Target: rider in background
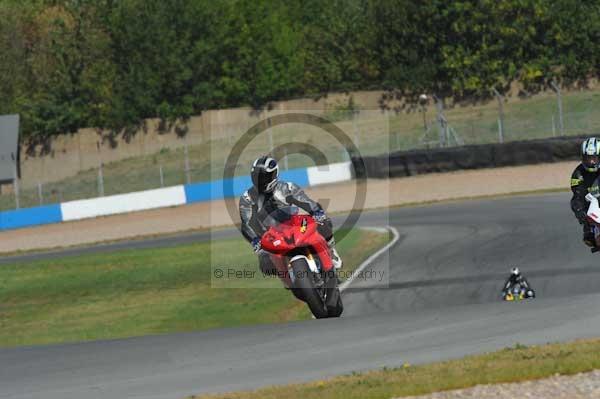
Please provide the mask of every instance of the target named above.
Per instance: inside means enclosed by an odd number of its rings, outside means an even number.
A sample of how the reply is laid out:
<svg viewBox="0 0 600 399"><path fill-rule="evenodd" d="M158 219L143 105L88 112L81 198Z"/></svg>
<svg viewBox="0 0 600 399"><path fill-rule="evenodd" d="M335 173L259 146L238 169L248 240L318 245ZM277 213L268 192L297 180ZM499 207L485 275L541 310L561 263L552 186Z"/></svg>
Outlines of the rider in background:
<svg viewBox="0 0 600 399"><path fill-rule="evenodd" d="M585 244L591 247L595 247L595 237L591 226L587 220L587 212L589 205L584 197L589 193L597 197L600 196L600 189L597 179L599 177L600 155L600 141L595 138L589 138L582 143L581 150L582 161L573 172L571 178L571 188L573 195L570 203L571 208L579 222L583 227L583 240Z"/></svg>
<svg viewBox="0 0 600 399"><path fill-rule="evenodd" d="M335 248L335 241L333 235L332 221L326 215L320 204L309 198L299 186L291 182L285 182L278 179L279 168L276 160L268 155L264 155L255 160L252 166L251 175L253 186L242 194L239 203L239 209L241 220L241 231L243 235L251 244L259 259L260 270L265 274L276 274L275 267L271 261L269 254L261 249L260 240L267 229L266 223L269 218L277 219L279 209L295 205L310 214L318 224L318 232L325 238L328 243L333 264L336 269L341 268L342 262Z"/></svg>
<svg viewBox="0 0 600 399"><path fill-rule="evenodd" d="M509 277L504 286L503 294L509 293L511 289L515 284L519 284L519 285L526 290L527 297L532 297L535 295L530 285L517 267L511 268L511 273Z"/></svg>

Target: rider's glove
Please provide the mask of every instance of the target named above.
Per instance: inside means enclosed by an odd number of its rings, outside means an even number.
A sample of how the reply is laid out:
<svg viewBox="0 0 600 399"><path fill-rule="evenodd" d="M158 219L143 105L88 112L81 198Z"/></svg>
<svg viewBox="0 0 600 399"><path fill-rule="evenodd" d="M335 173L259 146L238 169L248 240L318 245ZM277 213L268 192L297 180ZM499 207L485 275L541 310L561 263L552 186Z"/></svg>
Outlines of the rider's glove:
<svg viewBox="0 0 600 399"><path fill-rule="evenodd" d="M261 242L260 238L257 237L253 239L251 244L255 253L258 253L261 249Z"/></svg>
<svg viewBox="0 0 600 399"><path fill-rule="evenodd" d="M323 210L319 210L315 212L314 211L313 217L317 223L322 224L326 221L327 217L324 211Z"/></svg>

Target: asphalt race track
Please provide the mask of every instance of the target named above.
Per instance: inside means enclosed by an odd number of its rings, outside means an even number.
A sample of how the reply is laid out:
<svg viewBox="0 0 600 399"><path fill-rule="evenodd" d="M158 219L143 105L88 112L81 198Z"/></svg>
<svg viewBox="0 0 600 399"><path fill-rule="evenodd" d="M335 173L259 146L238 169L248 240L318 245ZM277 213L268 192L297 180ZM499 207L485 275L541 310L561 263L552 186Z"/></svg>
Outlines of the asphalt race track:
<svg viewBox="0 0 600 399"><path fill-rule="evenodd" d="M569 211L567 194L546 195L463 202L390 210L389 223L397 228L402 237L397 244L364 271L384 272L386 282L357 280L344 294L346 310L343 318L336 320L312 320L273 326L259 326L76 344L0 350L0 398L88 399L97 398L182 398L190 394L255 388L266 385L296 382L367 369L435 361L511 346L598 336L600 331L600 254L592 254L581 244L580 229ZM505 304L499 300L499 292L510 268L515 265L520 267L539 296L534 301ZM388 224L387 213L372 212L365 215L365 223L375 226ZM157 240L130 245L161 245ZM181 236L165 244L170 245L187 237Z"/></svg>

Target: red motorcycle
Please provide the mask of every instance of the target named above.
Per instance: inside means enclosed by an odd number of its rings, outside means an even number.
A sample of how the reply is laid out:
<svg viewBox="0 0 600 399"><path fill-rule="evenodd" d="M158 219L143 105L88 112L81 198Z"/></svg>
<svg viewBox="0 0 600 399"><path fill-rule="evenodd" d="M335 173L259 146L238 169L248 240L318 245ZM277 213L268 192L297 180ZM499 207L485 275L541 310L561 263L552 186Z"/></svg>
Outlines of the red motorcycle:
<svg viewBox="0 0 600 399"><path fill-rule="evenodd" d="M297 298L306 302L315 318L339 317L343 311L343 306L338 284L337 274L331 259L327 243L317 230L317 223L311 216L295 214L269 228L262 237L261 242L262 248L270 253L271 258L279 276L286 288L290 289Z"/></svg>

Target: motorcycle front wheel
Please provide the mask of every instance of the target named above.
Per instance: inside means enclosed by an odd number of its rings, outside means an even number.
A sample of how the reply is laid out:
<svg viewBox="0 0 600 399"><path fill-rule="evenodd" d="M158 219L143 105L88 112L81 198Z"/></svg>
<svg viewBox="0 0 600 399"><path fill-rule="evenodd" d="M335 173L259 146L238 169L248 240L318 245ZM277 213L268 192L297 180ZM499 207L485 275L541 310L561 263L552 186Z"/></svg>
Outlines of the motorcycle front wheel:
<svg viewBox="0 0 600 399"><path fill-rule="evenodd" d="M299 258L290 263L291 265L294 276L294 295L297 297L301 297L307 304L315 318L327 318L329 315L323 298L320 293L320 291L315 286L313 274L305 258Z"/></svg>
<svg viewBox="0 0 600 399"><path fill-rule="evenodd" d="M343 311L343 306L341 294L336 286L332 291L333 291L331 295L328 299L327 309L328 313L328 317L340 317Z"/></svg>

